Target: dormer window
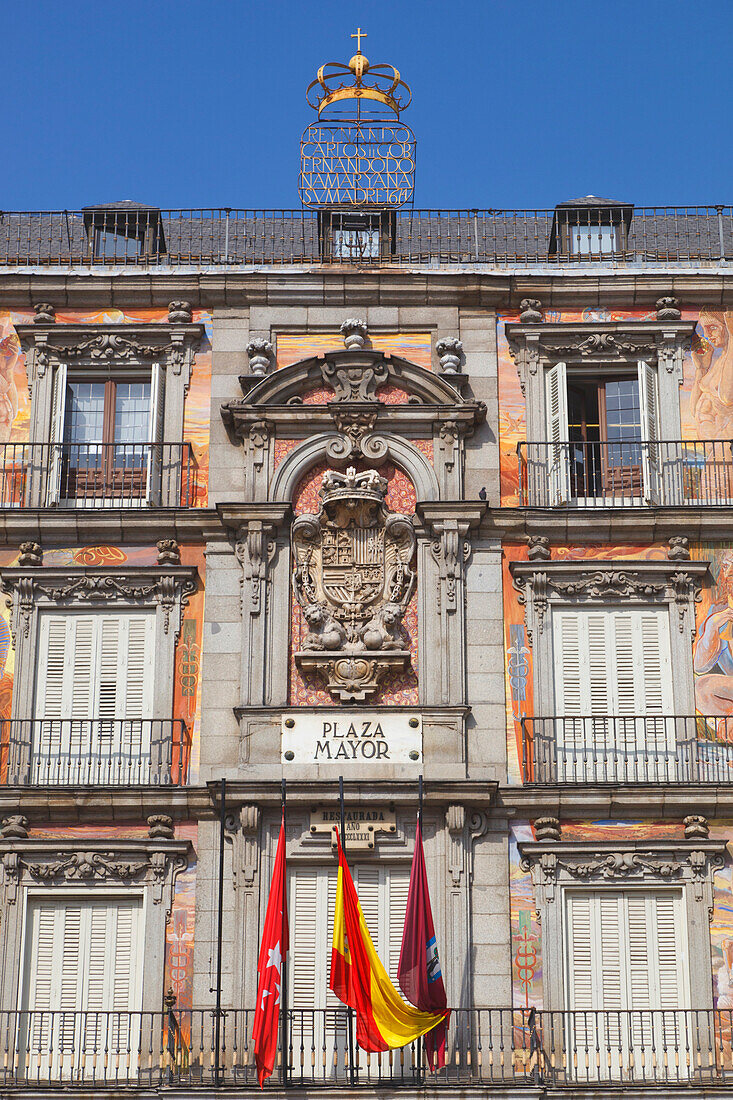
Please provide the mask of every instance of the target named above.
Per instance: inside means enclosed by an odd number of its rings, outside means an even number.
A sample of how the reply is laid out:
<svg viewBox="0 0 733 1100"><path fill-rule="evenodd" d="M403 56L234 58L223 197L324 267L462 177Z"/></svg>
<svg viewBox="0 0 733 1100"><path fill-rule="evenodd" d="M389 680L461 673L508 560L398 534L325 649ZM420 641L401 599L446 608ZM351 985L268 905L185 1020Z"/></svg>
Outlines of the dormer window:
<svg viewBox="0 0 733 1100"><path fill-rule="evenodd" d="M125 200L120 202L84 208L84 222L93 258L100 261L111 261L160 256L166 252L160 209Z"/></svg>
<svg viewBox="0 0 733 1100"><path fill-rule="evenodd" d="M633 209L632 205L589 195L580 199L556 205L551 232L549 251L550 256L574 258L601 259L624 253L627 248L629 230Z"/></svg>
<svg viewBox="0 0 733 1100"><path fill-rule="evenodd" d="M387 210L371 211L340 211L330 210L319 212L320 245L322 258L327 261L350 261L354 262L379 260L394 253L396 220L394 211Z"/></svg>

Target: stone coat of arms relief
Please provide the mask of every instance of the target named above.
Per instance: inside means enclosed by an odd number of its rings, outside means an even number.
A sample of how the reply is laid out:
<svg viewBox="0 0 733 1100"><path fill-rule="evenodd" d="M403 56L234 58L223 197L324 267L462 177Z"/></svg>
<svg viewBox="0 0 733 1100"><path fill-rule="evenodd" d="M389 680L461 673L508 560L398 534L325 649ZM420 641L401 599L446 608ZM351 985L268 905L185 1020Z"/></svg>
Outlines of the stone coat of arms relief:
<svg viewBox="0 0 733 1100"><path fill-rule="evenodd" d="M412 566L417 538L410 517L389 511L385 502L388 482L373 470L357 473L353 466L344 473L329 470L324 476L320 493L322 503L318 514L303 514L294 521L292 529L294 591L309 630L294 661L302 672L322 675L331 693L342 702L365 702L373 697L384 674L405 668L410 663L410 638L401 620L415 590L416 576Z"/></svg>

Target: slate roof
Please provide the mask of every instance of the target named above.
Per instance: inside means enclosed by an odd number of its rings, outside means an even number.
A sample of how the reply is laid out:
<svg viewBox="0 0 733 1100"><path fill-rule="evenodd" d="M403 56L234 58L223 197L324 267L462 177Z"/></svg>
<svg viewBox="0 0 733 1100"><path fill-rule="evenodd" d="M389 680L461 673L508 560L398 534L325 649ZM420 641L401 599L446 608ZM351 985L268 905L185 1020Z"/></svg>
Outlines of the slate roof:
<svg viewBox="0 0 733 1100"><path fill-rule="evenodd" d="M231 211L228 219L219 211L160 211L166 251L148 258L123 254L92 262L84 212L0 213L0 265L31 265L108 263L185 265L234 264L317 264L321 262L316 211L271 212ZM361 262L408 264L451 263L526 264L547 262L554 211L410 211L406 209L397 212L393 252L380 261L363 258ZM726 206L720 219L714 206L701 208L633 210L627 246L616 258L630 262L715 261L721 257L721 229L725 257L733 259L733 212ZM562 262L588 261L588 257L562 257Z"/></svg>

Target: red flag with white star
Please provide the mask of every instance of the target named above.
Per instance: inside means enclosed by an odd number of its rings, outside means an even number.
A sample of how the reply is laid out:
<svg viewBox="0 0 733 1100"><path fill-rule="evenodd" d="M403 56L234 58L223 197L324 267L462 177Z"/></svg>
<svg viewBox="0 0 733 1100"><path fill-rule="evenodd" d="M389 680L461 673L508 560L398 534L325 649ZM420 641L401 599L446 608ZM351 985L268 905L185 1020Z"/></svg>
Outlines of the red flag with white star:
<svg viewBox="0 0 733 1100"><path fill-rule="evenodd" d="M281 999L282 971L285 965L289 943L286 886L285 829L283 817L280 831L258 962L258 989L252 1037L259 1083L262 1088L265 1079L272 1075L277 1048Z"/></svg>

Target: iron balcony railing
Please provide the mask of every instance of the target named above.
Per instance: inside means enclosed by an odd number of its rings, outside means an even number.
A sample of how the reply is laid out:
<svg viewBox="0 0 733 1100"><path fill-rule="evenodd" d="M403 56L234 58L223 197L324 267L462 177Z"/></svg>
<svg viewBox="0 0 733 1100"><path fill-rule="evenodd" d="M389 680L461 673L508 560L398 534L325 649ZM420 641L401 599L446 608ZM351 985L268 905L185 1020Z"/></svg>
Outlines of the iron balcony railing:
<svg viewBox="0 0 733 1100"><path fill-rule="evenodd" d="M321 1089L325 1086L370 1087L382 1084L436 1089L517 1085L562 1088L634 1085L673 1086L729 1085L733 1081L732 1010L617 1010L541 1012L530 1009L474 1009L453 1011L448 1034L446 1066L433 1075L426 1070L418 1043L392 1052L368 1055L356 1048L350 1061L347 1016L345 1010L304 1010L287 1012L285 1068L280 1037L275 1072L269 1085ZM253 1010L224 1010L218 1019L212 1010L175 1010L152 1013L41 1011L4 1012L0 1017L0 1085L39 1088L49 1085L113 1088L122 1085L257 1088L252 1038Z"/></svg>
<svg viewBox="0 0 733 1100"><path fill-rule="evenodd" d="M151 506L166 507L192 507L196 500L197 488L195 459L190 443L17 443L0 444L0 507L123 508Z"/></svg>
<svg viewBox="0 0 733 1100"><path fill-rule="evenodd" d="M177 719L72 719L39 718L35 719L6 719L0 721L0 781L9 785L58 786L97 785L181 785L186 784L190 754L190 732L184 721Z"/></svg>
<svg viewBox="0 0 733 1100"><path fill-rule="evenodd" d="M732 442L728 440L660 440L625 442L586 442L564 441L520 442L517 447L519 470L520 501L523 506L547 507L598 508L701 505L710 506L730 506L733 502L733 479Z"/></svg>
<svg viewBox="0 0 733 1100"><path fill-rule="evenodd" d="M158 210L133 208L105 211L103 217L89 211L0 212L0 265L90 267L104 265L140 266L259 265L341 263L372 264L482 264L504 268L608 263L666 266L673 264L713 266L733 257L733 206L718 205L628 208L624 216L607 208L523 210L353 210L250 210L223 208Z"/></svg>
<svg viewBox="0 0 733 1100"><path fill-rule="evenodd" d="M667 783L733 783L733 718L716 716L614 715L586 715L582 716L535 716L521 718L523 782L530 784Z"/></svg>

